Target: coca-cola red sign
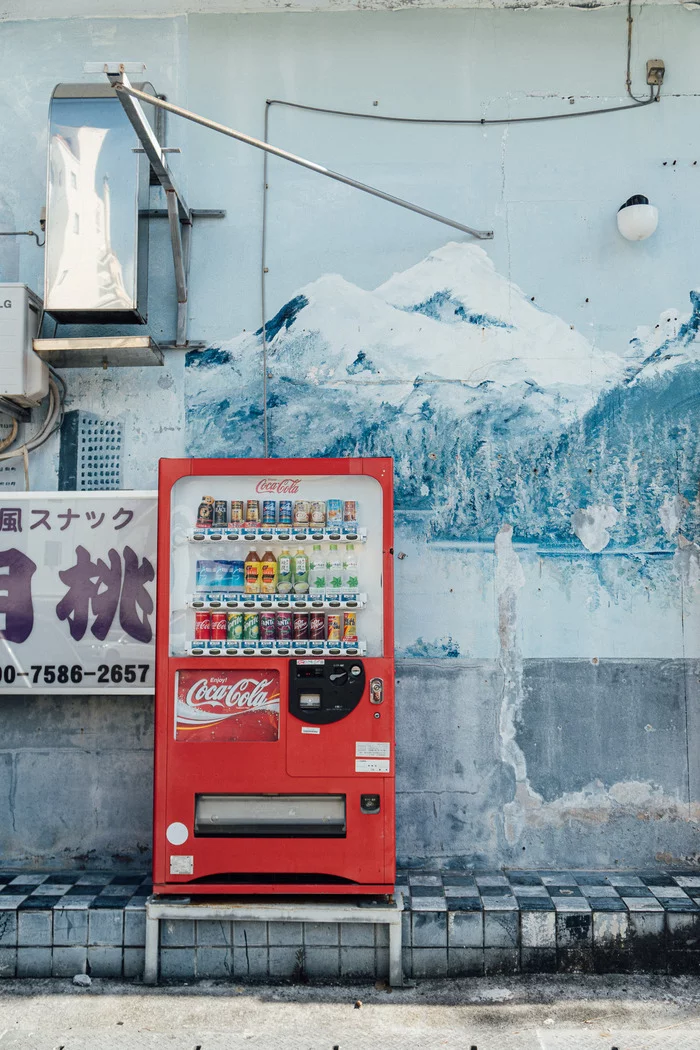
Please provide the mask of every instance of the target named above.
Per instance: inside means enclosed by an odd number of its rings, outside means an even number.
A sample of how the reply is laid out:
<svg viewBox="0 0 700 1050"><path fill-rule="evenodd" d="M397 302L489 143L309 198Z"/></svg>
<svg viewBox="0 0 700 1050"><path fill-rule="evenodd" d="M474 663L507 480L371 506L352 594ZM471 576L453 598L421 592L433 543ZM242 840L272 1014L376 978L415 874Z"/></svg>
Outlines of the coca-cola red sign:
<svg viewBox="0 0 700 1050"><path fill-rule="evenodd" d="M270 493L274 493L282 495L298 494L301 478L285 478L281 479L273 478L263 478L258 483L256 487L256 492L261 494Z"/></svg>
<svg viewBox="0 0 700 1050"><path fill-rule="evenodd" d="M279 736L279 672L272 670L255 671L215 670L178 671L176 687L176 740L188 742L230 741L276 741Z"/></svg>

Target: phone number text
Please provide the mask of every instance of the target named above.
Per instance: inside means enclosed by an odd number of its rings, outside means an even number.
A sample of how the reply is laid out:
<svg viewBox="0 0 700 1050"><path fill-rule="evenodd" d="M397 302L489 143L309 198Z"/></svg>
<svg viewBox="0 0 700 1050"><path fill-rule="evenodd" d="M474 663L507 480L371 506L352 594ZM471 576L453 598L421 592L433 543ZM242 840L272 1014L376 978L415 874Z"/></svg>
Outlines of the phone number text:
<svg viewBox="0 0 700 1050"><path fill-rule="evenodd" d="M72 665L62 664L60 665L32 665L28 671L19 671L12 664L0 668L0 685L9 685L26 680L33 685L42 684L82 684L86 679L89 683L93 680L98 684L113 685L146 683L151 664L100 664L96 670L90 671L77 664Z"/></svg>

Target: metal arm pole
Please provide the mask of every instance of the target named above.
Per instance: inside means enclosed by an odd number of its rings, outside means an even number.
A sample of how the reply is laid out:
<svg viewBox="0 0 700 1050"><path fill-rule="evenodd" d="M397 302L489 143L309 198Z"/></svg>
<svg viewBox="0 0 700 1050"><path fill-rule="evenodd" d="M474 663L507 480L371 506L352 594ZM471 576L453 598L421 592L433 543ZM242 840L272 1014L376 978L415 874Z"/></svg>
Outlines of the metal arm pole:
<svg viewBox="0 0 700 1050"><path fill-rule="evenodd" d="M183 118L232 138L342 183L456 229L479 239L492 239L494 235L492 230L478 230L441 215L329 169L238 131L135 89L129 84L124 74L118 76L110 75L110 81L121 96L127 95L164 109ZM160 150L158 160L162 163Z"/></svg>
<svg viewBox="0 0 700 1050"><path fill-rule="evenodd" d="M151 105L159 105L161 100L149 94L133 89L122 66L118 67L119 72L114 72L109 66L105 66L105 72L112 86L119 90L121 95L120 101L144 149L150 164L165 192L171 191L176 197L180 220L184 223L191 223L190 213L184 198L176 186L165 157L165 153L157 139L140 105L135 99L140 99Z"/></svg>

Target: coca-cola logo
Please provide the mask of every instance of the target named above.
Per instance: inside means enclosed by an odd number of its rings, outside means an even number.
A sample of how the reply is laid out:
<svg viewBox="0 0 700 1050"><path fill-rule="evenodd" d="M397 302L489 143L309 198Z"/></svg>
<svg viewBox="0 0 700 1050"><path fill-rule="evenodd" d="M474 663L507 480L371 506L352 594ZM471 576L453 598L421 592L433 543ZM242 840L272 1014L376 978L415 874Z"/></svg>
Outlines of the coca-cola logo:
<svg viewBox="0 0 700 1050"><path fill-rule="evenodd" d="M178 721L182 723L210 722L219 721L233 716L267 709L277 710L279 706L279 694L270 695L274 679L248 677L232 682L225 676L201 677L191 685L184 697L179 699Z"/></svg>
<svg viewBox="0 0 700 1050"><path fill-rule="evenodd" d="M258 483L256 487L256 493L298 494L301 478L287 478L283 479L267 478L263 478Z"/></svg>

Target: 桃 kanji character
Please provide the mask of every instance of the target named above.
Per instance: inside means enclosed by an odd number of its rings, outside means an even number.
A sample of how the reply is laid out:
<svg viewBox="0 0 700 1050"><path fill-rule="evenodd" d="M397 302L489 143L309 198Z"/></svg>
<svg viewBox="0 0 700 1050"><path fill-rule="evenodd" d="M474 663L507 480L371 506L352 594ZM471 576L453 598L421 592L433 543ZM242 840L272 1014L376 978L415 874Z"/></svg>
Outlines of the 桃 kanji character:
<svg viewBox="0 0 700 1050"><path fill-rule="evenodd" d="M148 559L144 557L140 568L138 556L128 545L123 550L124 564L124 573L119 614L121 627L131 637L140 642L149 643L152 638L152 629L147 617L154 609L153 599L144 586L155 578L154 568ZM141 618L138 613L139 608L144 612Z"/></svg>
<svg viewBox="0 0 700 1050"><path fill-rule="evenodd" d="M90 609L95 616L91 631L100 642L107 636L118 607L121 588L121 558L115 549L108 551L109 565L100 559L93 563L89 552L80 545L76 549L76 563L72 568L59 572L59 578L70 588L56 606L56 613L59 619L68 621L71 637L76 640L82 639L87 628Z"/></svg>

